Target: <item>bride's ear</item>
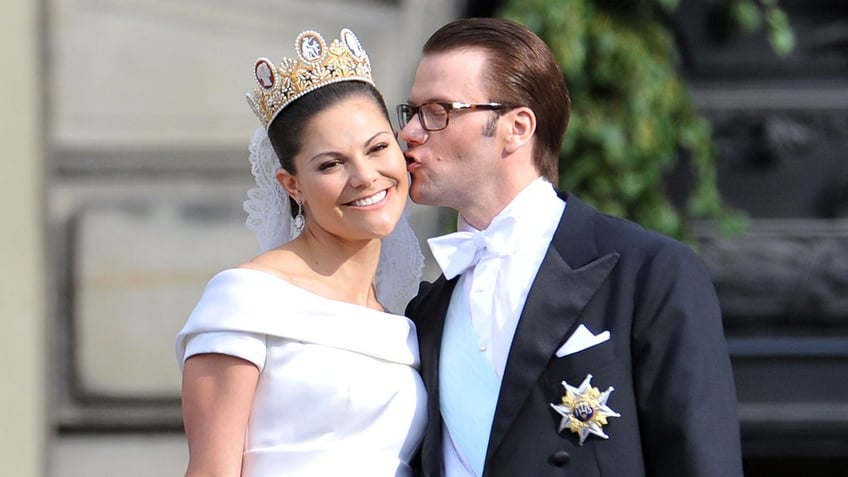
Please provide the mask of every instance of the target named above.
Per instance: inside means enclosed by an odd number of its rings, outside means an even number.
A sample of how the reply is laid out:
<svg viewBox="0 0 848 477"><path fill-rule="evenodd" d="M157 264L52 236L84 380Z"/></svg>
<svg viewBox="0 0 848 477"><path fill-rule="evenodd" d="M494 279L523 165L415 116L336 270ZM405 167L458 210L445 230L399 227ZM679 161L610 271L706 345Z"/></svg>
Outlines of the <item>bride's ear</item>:
<svg viewBox="0 0 848 477"><path fill-rule="evenodd" d="M276 174L276 178L279 184L288 195L296 200L300 200L300 193L296 177L284 169L280 169Z"/></svg>

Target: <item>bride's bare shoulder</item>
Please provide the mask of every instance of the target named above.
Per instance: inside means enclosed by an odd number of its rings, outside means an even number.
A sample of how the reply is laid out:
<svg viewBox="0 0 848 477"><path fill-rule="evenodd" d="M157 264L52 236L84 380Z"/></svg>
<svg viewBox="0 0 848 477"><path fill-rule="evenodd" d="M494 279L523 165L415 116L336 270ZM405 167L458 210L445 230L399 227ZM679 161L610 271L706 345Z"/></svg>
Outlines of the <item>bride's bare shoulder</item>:
<svg viewBox="0 0 848 477"><path fill-rule="evenodd" d="M278 276L289 281L294 277L302 275L304 266L304 262L297 254L290 250L284 249L274 249L263 253L237 266L236 268L255 270Z"/></svg>

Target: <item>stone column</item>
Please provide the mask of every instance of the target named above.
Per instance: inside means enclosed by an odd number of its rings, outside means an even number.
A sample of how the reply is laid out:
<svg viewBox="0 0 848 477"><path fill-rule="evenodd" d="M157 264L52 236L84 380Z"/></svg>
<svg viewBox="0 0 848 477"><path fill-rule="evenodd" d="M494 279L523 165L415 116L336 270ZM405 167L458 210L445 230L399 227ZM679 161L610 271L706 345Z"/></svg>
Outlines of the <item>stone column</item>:
<svg viewBox="0 0 848 477"><path fill-rule="evenodd" d="M45 475L47 430L46 395L46 341L45 337L46 307L44 233L44 178L45 174L41 99L43 95L40 73L43 55L40 50L41 33L39 17L41 2L29 0L6 0L0 4L0 56L3 60L3 79L0 84L0 216L4 220L0 237L0 318L3 324L0 334L0 361L3 367L3 377L0 381L0 458L5 476L34 477Z"/></svg>

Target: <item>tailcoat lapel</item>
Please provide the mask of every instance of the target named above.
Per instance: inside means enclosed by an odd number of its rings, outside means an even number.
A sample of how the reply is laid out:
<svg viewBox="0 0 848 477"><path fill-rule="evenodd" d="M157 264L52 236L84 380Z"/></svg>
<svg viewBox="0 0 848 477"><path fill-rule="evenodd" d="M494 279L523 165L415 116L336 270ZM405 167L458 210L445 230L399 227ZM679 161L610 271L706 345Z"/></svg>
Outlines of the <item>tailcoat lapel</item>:
<svg viewBox="0 0 848 477"><path fill-rule="evenodd" d="M598 258L591 226L592 210L572 196L568 201L566 210L531 288L514 337L502 382L501 389L490 437L486 461L488 465L532 389L546 368L557 348L576 327L581 313L618 261L618 253Z"/></svg>
<svg viewBox="0 0 848 477"><path fill-rule="evenodd" d="M439 359L446 316L453 290L458 282L458 278L448 281L442 274L423 295L427 298L417 312L416 326L418 330L422 377L427 388L428 400L428 420L420 452L420 457L422 464L421 475L427 477L441 475L442 459L442 423L439 396Z"/></svg>
<svg viewBox="0 0 848 477"><path fill-rule="evenodd" d="M453 290L458 282L458 278L448 281L442 275L433 285L429 293L437 299L428 302L426 307L420 313L421 319L416 323L419 333L419 346L421 353L422 371L432 387L429 391L430 395L438 392L438 379L439 359L446 316Z"/></svg>

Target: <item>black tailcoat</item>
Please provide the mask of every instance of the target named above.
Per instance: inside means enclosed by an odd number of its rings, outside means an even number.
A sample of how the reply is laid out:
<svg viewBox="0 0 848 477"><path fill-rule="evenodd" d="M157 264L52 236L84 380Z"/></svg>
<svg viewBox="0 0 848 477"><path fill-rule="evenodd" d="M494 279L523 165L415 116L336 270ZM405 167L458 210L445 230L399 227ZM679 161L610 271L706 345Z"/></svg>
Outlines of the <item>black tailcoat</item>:
<svg viewBox="0 0 848 477"><path fill-rule="evenodd" d="M717 298L710 278L701 260L685 245L624 220L601 214L572 195L529 292L508 356L489 441L484 477L556 476L659 477L733 477L743 475L735 390ZM457 279L447 281L442 275L434 283L423 283L419 295L410 304L406 312L417 324L421 351L422 373L429 395L429 420L421 451L419 476L441 476L442 421L439 410L439 358L445 314ZM561 402L564 380L576 388L589 373L593 376L591 384L603 391L613 386L607 405L622 416L609 418L603 429L610 439L589 435L581 447L577 434L558 430L561 418L549 404ZM560 359L555 352L582 322L594 333L610 331L611 340Z"/></svg>

